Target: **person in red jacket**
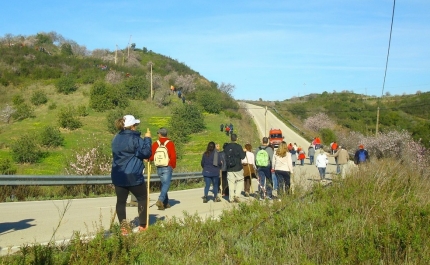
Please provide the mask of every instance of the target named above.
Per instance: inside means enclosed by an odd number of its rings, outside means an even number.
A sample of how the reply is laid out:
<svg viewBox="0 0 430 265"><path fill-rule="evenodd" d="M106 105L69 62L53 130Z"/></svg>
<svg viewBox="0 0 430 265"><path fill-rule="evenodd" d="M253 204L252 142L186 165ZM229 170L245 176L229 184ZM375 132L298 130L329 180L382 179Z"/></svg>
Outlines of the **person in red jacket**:
<svg viewBox="0 0 430 265"><path fill-rule="evenodd" d="M157 166L157 173L160 178L161 184L161 191L158 199L156 203L158 210L163 210L171 207L169 203L168 191L170 187L171 183L172 176L173 170L176 166L176 152L174 143L167 137L167 129L163 127L157 131L159 139L152 144L152 153L150 161L154 161L154 156L159 145L158 142L163 145L167 141L168 141L165 146L167 149L169 161L167 166Z"/></svg>

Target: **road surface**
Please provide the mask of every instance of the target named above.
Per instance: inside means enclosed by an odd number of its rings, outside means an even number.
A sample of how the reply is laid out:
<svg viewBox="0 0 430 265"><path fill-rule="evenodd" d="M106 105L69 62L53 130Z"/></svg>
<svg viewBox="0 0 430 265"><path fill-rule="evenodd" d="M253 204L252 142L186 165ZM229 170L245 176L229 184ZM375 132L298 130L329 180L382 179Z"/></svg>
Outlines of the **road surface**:
<svg viewBox="0 0 430 265"><path fill-rule="evenodd" d="M21 245L36 243L44 244L50 241L61 242L69 240L73 235L74 231L79 231L82 236L91 236L101 229L105 230L109 229L114 212L116 197L104 197L102 198L19 202L0 203L0 255L17 251ZM224 210L233 207L237 204L230 204L226 198L217 203L211 200L207 204L202 203L203 188L169 192L171 208L160 212L154 204L158 198L158 193L150 194L150 219L150 224L154 224L158 220L165 220L174 216L180 218L184 216L184 211L192 214L196 213L203 218L216 217ZM261 137L266 123L267 131L271 128L280 128L284 133L286 142L295 142L306 150L310 143L290 129L279 120L269 111L265 115L265 109L253 105L243 103L254 118ZM294 182L296 186L308 187L317 182L319 173L314 165L295 166ZM127 218L131 220L137 217L137 207L127 207ZM334 172L335 166L330 164L327 172ZM244 197L240 199L244 201L253 199ZM252 186L257 190L255 181ZM330 178L331 174L326 176Z"/></svg>

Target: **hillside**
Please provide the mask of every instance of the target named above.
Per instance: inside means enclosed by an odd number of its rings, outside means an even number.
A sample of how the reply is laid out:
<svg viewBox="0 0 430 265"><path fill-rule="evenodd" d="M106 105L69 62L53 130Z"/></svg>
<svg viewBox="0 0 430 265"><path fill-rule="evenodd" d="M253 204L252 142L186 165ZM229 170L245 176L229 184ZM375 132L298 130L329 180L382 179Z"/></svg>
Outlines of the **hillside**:
<svg viewBox="0 0 430 265"><path fill-rule="evenodd" d="M430 92L423 93L419 92L411 95L393 96L378 98L373 98L358 94L348 92L332 93L325 92L321 94L315 94L274 102L254 102L254 103L268 106L275 109L284 118L300 129L305 136L309 139L315 137L316 132L311 131L306 129L305 120L320 113L326 114L335 124L331 129L338 132L347 131L353 131L358 132L364 135L374 135L376 131L377 115L377 109L379 106L379 127L378 132L382 133L394 130L407 130L415 141L420 141L425 147L430 148Z"/></svg>
<svg viewBox="0 0 430 265"><path fill-rule="evenodd" d="M141 131L150 128L154 141L157 129L163 126L169 129L169 136L176 142L180 158L177 171L200 171L200 157L210 140L219 143L228 142L228 137L219 131L219 124L227 122L233 122L242 140L256 144L258 140L246 132L254 129L251 121L239 108L237 103L230 95L235 85L216 83L208 80L185 64L144 48L138 49L134 43L125 49L115 51L101 50L87 51L85 47L69 40L64 40L58 33L37 33L33 36L6 36L0 40L0 84L2 121L0 125L0 168L3 174L61 174L72 173L70 164L79 162L79 158L90 154L93 149L99 164L108 163L110 155L110 142L114 134L113 121L123 115L130 113L141 119ZM52 139L47 137L56 137L64 140L58 145L52 145ZM184 96L185 101L170 90L172 86ZM107 170L93 169L92 174L107 174ZM82 162L81 167L90 166Z"/></svg>

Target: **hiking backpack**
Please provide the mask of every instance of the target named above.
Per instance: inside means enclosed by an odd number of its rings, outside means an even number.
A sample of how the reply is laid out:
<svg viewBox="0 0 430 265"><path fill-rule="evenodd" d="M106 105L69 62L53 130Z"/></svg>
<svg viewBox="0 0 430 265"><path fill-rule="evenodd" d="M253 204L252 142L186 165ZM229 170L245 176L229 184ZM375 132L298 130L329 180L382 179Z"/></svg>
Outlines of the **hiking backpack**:
<svg viewBox="0 0 430 265"><path fill-rule="evenodd" d="M364 162L366 161L366 157L365 150L360 150L358 156L359 163L360 162Z"/></svg>
<svg viewBox="0 0 430 265"><path fill-rule="evenodd" d="M225 152L226 164L227 168L232 168L236 166L236 156L232 147L227 147L229 148L225 150Z"/></svg>
<svg viewBox="0 0 430 265"><path fill-rule="evenodd" d="M263 149L260 146L260 150L257 152L256 157L256 166L261 167L265 167L269 166L270 159L269 156L268 152L266 150L267 147Z"/></svg>
<svg viewBox="0 0 430 265"><path fill-rule="evenodd" d="M154 165L158 167L163 167L168 166L169 162L170 158L169 160L168 150L166 146L169 141L170 140L166 140L163 145L159 140L157 140L158 146L154 154Z"/></svg>

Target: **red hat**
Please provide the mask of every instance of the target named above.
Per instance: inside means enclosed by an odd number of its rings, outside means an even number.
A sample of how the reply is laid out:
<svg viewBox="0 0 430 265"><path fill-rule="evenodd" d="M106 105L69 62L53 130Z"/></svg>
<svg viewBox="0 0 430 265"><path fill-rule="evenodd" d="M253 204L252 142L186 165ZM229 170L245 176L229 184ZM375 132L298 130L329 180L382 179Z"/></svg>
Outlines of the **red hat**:
<svg viewBox="0 0 430 265"><path fill-rule="evenodd" d="M359 146L360 149L364 149L364 147L361 143Z"/></svg>

